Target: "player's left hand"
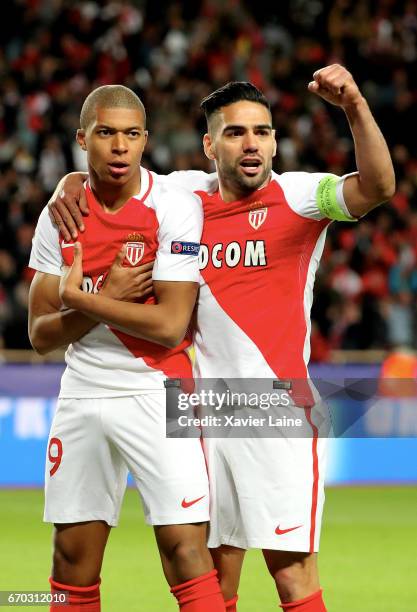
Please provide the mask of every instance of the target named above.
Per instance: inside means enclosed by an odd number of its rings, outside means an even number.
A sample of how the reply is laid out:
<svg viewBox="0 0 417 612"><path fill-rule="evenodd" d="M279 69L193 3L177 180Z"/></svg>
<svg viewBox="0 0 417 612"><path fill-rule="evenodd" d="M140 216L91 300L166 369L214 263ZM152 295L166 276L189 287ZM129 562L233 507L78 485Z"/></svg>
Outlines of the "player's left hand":
<svg viewBox="0 0 417 612"><path fill-rule="evenodd" d="M83 279L82 256L82 248L81 243L77 242L74 245L74 257L72 265L64 267L64 273L60 280L59 293L62 303L69 308L74 307L73 302L73 298L80 292Z"/></svg>
<svg viewBox="0 0 417 612"><path fill-rule="evenodd" d="M345 68L338 64L333 64L316 71L313 75L313 80L308 85L309 91L318 95L328 102L335 105L345 108L355 105L363 99L360 91L350 72Z"/></svg>

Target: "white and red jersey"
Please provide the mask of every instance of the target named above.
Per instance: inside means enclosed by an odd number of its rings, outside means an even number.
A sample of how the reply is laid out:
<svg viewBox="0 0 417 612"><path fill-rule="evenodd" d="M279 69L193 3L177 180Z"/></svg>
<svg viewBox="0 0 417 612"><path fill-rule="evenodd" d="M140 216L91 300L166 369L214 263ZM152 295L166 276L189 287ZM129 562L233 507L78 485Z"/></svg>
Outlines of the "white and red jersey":
<svg viewBox="0 0 417 612"><path fill-rule="evenodd" d="M195 377L212 378L220 376L227 378L266 378L273 377L306 379L310 351L310 316L315 275L323 250L327 227L331 221L322 214L317 205L317 191L320 181L330 174L290 172L279 175L273 172L270 183L241 200L225 204L220 198L216 174L190 171L173 173L165 177L167 181L181 184L196 193L202 201L204 213L204 225L200 251L201 284L195 338L196 364ZM343 176L337 190L337 196L343 208Z"/></svg>
<svg viewBox="0 0 417 612"><path fill-rule="evenodd" d="M141 168L141 191L114 214L106 213L96 200L90 188L86 187L90 215L84 219L86 231L78 236L83 246L83 290L97 292L121 247L127 242L126 265L140 265L155 259L152 278L161 281L199 281L198 250L202 228L202 210L198 198L178 185L170 185L159 180L159 176ZM104 324L99 324L69 347L66 353L67 366L61 382L60 397L112 397L137 394L142 391L163 388L163 381L168 377L191 378L191 363L186 350L191 340L186 338L176 349L168 349L157 344L136 338ZM64 241L51 221L46 207L40 215L33 242L29 266L39 271L60 276L63 264L72 265L73 245ZM153 297L148 297L145 303L153 303Z"/></svg>

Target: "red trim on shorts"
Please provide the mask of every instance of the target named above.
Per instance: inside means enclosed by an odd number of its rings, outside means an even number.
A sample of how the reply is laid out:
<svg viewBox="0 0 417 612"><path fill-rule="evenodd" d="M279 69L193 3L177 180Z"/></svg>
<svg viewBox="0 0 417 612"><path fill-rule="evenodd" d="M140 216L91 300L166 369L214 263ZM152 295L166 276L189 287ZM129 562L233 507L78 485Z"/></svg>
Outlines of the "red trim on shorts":
<svg viewBox="0 0 417 612"><path fill-rule="evenodd" d="M319 472L317 448L318 440L318 429L311 420L311 408L304 408L306 417L313 431L312 448L313 470L312 502L311 503L310 542L310 547L309 552L314 553L314 547L316 523L316 519L318 496L318 490Z"/></svg>

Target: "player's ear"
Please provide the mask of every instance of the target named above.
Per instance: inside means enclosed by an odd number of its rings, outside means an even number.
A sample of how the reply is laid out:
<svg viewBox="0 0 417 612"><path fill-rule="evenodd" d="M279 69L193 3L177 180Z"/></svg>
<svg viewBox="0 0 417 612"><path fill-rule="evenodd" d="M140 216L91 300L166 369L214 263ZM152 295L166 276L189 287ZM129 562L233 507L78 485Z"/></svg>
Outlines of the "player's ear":
<svg viewBox="0 0 417 612"><path fill-rule="evenodd" d="M213 144L212 140L209 134L207 133L206 133L203 138L203 145L205 154L208 158L209 159L213 161L215 158Z"/></svg>
<svg viewBox="0 0 417 612"><path fill-rule="evenodd" d="M76 140L79 145L83 150L87 150L85 138L85 130L81 129L78 129L76 135Z"/></svg>
<svg viewBox="0 0 417 612"><path fill-rule="evenodd" d="M273 152L272 157L274 157L276 156L277 148L276 134L276 130L272 130L273 144Z"/></svg>

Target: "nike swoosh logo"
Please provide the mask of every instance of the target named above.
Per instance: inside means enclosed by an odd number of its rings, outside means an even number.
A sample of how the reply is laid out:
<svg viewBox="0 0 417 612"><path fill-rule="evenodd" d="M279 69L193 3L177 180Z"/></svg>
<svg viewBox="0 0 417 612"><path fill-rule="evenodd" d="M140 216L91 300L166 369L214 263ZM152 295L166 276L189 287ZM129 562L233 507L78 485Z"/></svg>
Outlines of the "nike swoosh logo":
<svg viewBox="0 0 417 612"><path fill-rule="evenodd" d="M182 501L181 506L184 508L188 508L196 503L205 497L205 495L190 501L186 501L185 498Z"/></svg>
<svg viewBox="0 0 417 612"><path fill-rule="evenodd" d="M63 239L61 243L61 248L63 249L65 248L74 247L74 243L66 243Z"/></svg>
<svg viewBox="0 0 417 612"><path fill-rule="evenodd" d="M278 535L282 535L302 527L302 525L300 525L293 527L285 529L280 529L280 528L279 524L278 526L275 530L275 533Z"/></svg>

